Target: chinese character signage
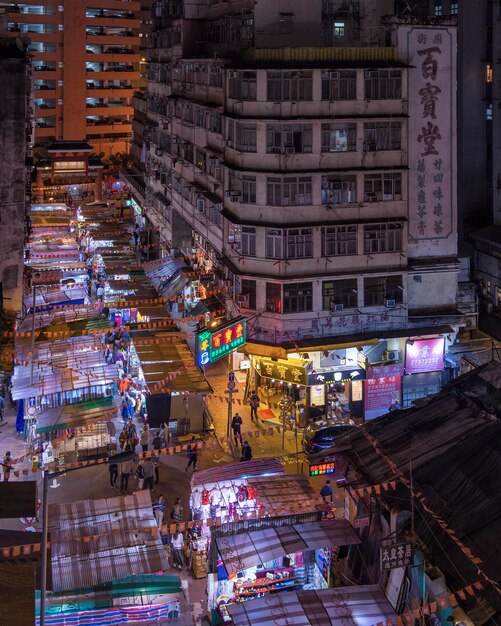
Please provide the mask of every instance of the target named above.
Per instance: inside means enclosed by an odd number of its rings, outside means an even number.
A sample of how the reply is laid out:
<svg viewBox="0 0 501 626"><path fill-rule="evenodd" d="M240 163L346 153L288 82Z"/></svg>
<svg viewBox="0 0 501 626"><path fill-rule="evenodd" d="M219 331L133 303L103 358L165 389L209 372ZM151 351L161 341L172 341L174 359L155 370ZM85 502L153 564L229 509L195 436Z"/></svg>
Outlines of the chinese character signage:
<svg viewBox="0 0 501 626"><path fill-rule="evenodd" d="M375 418L381 415L388 413L391 405L397 402L401 405L401 376L386 376L379 378L371 378L365 381L365 410L364 415L366 420Z"/></svg>
<svg viewBox="0 0 501 626"><path fill-rule="evenodd" d="M406 346L405 369L407 374L423 373L442 370L444 366L444 337L439 338L423 340L416 340L412 342L407 342Z"/></svg>
<svg viewBox="0 0 501 626"><path fill-rule="evenodd" d="M368 368L367 373L367 379L378 378L384 378L390 376L404 376L404 363L395 363L392 364L377 366L372 365Z"/></svg>
<svg viewBox="0 0 501 626"><path fill-rule="evenodd" d="M426 254L445 256L456 252L455 193L456 161L455 103L456 75L456 31L452 28L415 27L403 26L399 30L399 42L400 52L409 64L408 83L408 100L409 114L408 127L409 183L408 208L409 214L409 256Z"/></svg>
<svg viewBox="0 0 501 626"><path fill-rule="evenodd" d="M388 546L384 546L380 547L380 562L381 570L384 571L412 565L413 561L413 546L411 542L407 542L403 543L399 543Z"/></svg>
<svg viewBox="0 0 501 626"><path fill-rule="evenodd" d="M197 334L196 345L196 357L198 366L203 366L213 362L234 351L242 347L246 342L246 319L242 318L215 330L206 330Z"/></svg>
<svg viewBox="0 0 501 626"><path fill-rule="evenodd" d="M316 476L333 474L335 473L336 463L334 459L333 460L314 464L310 464L309 469L309 476Z"/></svg>
<svg viewBox="0 0 501 626"><path fill-rule="evenodd" d="M331 384L337 382L358 381L366 379L366 369L353 368L344 370L314 373L308 375L308 385Z"/></svg>
<svg viewBox="0 0 501 626"><path fill-rule="evenodd" d="M304 366L296 365L282 361L273 361L270 359L263 358L256 360L255 365L257 372L263 377L277 380L289 383L304 385L307 384L306 370Z"/></svg>

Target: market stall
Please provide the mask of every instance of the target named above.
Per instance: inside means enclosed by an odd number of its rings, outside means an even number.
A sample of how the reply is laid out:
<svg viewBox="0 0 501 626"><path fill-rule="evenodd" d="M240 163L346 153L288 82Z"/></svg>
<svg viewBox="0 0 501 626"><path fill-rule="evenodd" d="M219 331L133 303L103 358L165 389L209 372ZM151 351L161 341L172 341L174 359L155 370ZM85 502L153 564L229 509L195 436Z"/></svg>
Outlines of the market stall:
<svg viewBox="0 0 501 626"><path fill-rule="evenodd" d="M285 474L285 469L278 458L270 458L266 459L254 459L245 463L234 463L216 468L212 468L194 473L191 480L191 489L190 506L193 520L204 520L210 518L232 519L233 515L245 513L256 509L259 494L252 484L253 479L260 477L269 478Z"/></svg>
<svg viewBox="0 0 501 626"><path fill-rule="evenodd" d="M256 598L273 595L283 590L317 590L329 587L329 577L332 548L360 543L359 538L346 519L295 523L286 517L261 520L254 526L247 529L227 530L223 527L217 533L213 550L217 552L217 570L208 579L209 606L217 611L225 623L230 621L228 609L230 605L243 603Z"/></svg>
<svg viewBox="0 0 501 626"><path fill-rule="evenodd" d="M274 626L278 623L292 623L296 626L343 626L347 623L351 626L372 626L376 624L395 624L396 614L379 585L366 585L364 586L351 586L313 591L291 591L286 594L269 595L243 603L236 603L228 606L228 617L234 626Z"/></svg>

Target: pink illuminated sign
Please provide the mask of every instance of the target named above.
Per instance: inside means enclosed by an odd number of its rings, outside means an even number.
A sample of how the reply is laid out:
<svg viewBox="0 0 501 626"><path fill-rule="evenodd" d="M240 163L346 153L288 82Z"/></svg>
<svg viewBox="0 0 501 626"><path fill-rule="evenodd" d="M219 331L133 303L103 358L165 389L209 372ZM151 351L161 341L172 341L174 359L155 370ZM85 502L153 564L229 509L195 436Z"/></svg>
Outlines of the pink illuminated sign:
<svg viewBox="0 0 501 626"><path fill-rule="evenodd" d="M413 341L406 344L405 370L407 374L422 373L442 370L444 365L444 337L439 338Z"/></svg>

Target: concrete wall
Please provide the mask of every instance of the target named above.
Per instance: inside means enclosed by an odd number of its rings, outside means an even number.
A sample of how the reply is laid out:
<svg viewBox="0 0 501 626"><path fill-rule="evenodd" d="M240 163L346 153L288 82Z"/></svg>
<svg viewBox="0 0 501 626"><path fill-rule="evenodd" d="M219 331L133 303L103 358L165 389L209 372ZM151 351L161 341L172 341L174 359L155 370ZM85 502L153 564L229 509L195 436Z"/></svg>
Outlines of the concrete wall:
<svg viewBox="0 0 501 626"><path fill-rule="evenodd" d="M3 286L4 308L15 312L22 309L24 230L26 167L25 168L26 143L25 139L26 123L26 90L25 63L23 59L0 59L0 100L2 104L2 122L0 126L0 151L2 155L2 174L0 178L0 223L2 227L2 235L0 239L0 280Z"/></svg>

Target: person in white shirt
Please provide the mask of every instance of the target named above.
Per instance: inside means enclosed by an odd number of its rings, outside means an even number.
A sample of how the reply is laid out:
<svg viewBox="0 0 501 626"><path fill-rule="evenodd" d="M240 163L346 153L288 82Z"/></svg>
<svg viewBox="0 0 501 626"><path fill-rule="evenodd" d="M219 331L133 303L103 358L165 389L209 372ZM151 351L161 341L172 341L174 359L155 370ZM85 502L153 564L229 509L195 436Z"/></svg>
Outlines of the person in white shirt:
<svg viewBox="0 0 501 626"><path fill-rule="evenodd" d="M103 303L104 292L104 288L101 286L103 285L99 285L96 291L97 297L99 302Z"/></svg>
<svg viewBox="0 0 501 626"><path fill-rule="evenodd" d="M176 525L176 532L172 536L171 540L171 544L173 552L173 564L174 568L182 569L183 565L183 557L184 539L184 535L180 530L179 525Z"/></svg>

